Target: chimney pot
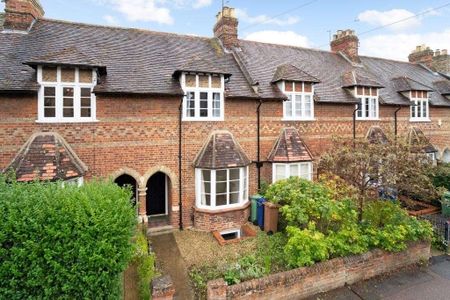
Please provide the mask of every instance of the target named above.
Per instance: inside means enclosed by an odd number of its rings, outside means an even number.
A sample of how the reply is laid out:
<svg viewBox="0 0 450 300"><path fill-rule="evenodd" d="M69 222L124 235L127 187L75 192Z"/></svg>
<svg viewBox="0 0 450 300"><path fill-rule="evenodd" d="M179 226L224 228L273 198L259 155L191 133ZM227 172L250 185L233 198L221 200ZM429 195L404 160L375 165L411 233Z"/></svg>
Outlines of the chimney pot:
<svg viewBox="0 0 450 300"><path fill-rule="evenodd" d="M36 20L44 16L44 11L41 5L39 0L4 0L5 4L5 17L3 27L4 29L11 30L27 31L33 23Z"/></svg>
<svg viewBox="0 0 450 300"><path fill-rule="evenodd" d="M441 52L441 55L448 55L448 50L447 49L443 49Z"/></svg>
<svg viewBox="0 0 450 300"><path fill-rule="evenodd" d="M355 63L360 63L358 51L359 45L359 40L355 33L355 31L350 29L346 30L337 30L336 34L333 35L333 39L330 45L331 51L337 53L339 52L343 54L350 60Z"/></svg>
<svg viewBox="0 0 450 300"><path fill-rule="evenodd" d="M225 49L230 49L234 47L239 47L238 34L238 20L235 14L235 9L230 7L223 7L223 10L219 12L216 16L216 23L213 29L215 37L221 40L221 41Z"/></svg>

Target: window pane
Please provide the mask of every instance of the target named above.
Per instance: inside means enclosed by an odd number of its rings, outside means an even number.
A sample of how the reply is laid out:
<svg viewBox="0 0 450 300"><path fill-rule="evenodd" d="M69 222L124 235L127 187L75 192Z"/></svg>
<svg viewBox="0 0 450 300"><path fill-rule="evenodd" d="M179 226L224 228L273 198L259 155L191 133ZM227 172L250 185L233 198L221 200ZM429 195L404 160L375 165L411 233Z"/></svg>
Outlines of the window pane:
<svg viewBox="0 0 450 300"><path fill-rule="evenodd" d="M195 115L195 93L193 92L187 92L186 97L187 97L186 106L187 107L186 111L187 117L194 117Z"/></svg>
<svg viewBox="0 0 450 300"><path fill-rule="evenodd" d="M422 117L425 118L427 118L428 114L427 109L427 102L425 101L422 102L423 113Z"/></svg>
<svg viewBox="0 0 450 300"><path fill-rule="evenodd" d="M210 194L211 189L210 182L204 182L203 185L204 193Z"/></svg>
<svg viewBox="0 0 450 300"><path fill-rule="evenodd" d="M230 204L235 204L239 203L239 194L238 192L236 193L231 193L229 197L230 201Z"/></svg>
<svg viewBox="0 0 450 300"><path fill-rule="evenodd" d="M63 89L63 96L66 97L73 97L74 91L74 90L75 89L66 87L64 88Z"/></svg>
<svg viewBox="0 0 450 300"><path fill-rule="evenodd" d="M368 119L369 115L370 107L369 99L367 97L365 100L365 109L364 114L365 112L365 117L367 117Z"/></svg>
<svg viewBox="0 0 450 300"><path fill-rule="evenodd" d="M365 96L369 96L370 94L370 88L369 87L365 87L364 90L364 94Z"/></svg>
<svg viewBox="0 0 450 300"><path fill-rule="evenodd" d="M310 83L304 83L304 92L308 93L312 92L312 84Z"/></svg>
<svg viewBox="0 0 450 300"><path fill-rule="evenodd" d="M227 205L227 195L225 194L221 195L216 195L216 206L220 206Z"/></svg>
<svg viewBox="0 0 450 300"><path fill-rule="evenodd" d="M293 90L293 82L289 81L286 81L285 84L285 91L288 92L292 92Z"/></svg>
<svg viewBox="0 0 450 300"><path fill-rule="evenodd" d="M44 96L55 96L55 87L45 87L44 90Z"/></svg>
<svg viewBox="0 0 450 300"><path fill-rule="evenodd" d="M200 92L200 117L207 117L208 115L208 93L204 92Z"/></svg>
<svg viewBox="0 0 450 300"><path fill-rule="evenodd" d="M292 97L295 97L295 116L297 117L301 117L302 115L302 95L298 94Z"/></svg>
<svg viewBox="0 0 450 300"><path fill-rule="evenodd" d="M74 109L72 108L64 108L63 111L63 117L74 117Z"/></svg>
<svg viewBox="0 0 450 300"><path fill-rule="evenodd" d="M73 98L64 98L63 103L64 103L63 106L66 107L72 107L73 105Z"/></svg>
<svg viewBox="0 0 450 300"><path fill-rule="evenodd" d="M92 83L92 70L86 69L80 69L79 72L79 82L82 83Z"/></svg>
<svg viewBox="0 0 450 300"><path fill-rule="evenodd" d="M55 98L49 97L45 97L44 100L44 106L55 106Z"/></svg>
<svg viewBox="0 0 450 300"><path fill-rule="evenodd" d="M89 88L81 88L81 97L89 97L90 99L91 95L91 89Z"/></svg>
<svg viewBox="0 0 450 300"><path fill-rule="evenodd" d="M202 203L200 204L204 205L209 206L211 205L210 200L211 196L209 194L206 194L202 195Z"/></svg>
<svg viewBox="0 0 450 300"><path fill-rule="evenodd" d="M312 106L311 95L305 95L304 98L304 104L305 108L304 113L304 117L311 118L312 116Z"/></svg>
<svg viewBox="0 0 450 300"><path fill-rule="evenodd" d="M292 97L294 96L290 95L288 96L288 100L284 102L285 108L285 117L292 117Z"/></svg>
<svg viewBox="0 0 450 300"><path fill-rule="evenodd" d="M279 180L284 179L286 178L285 171L285 165L279 164L278 163L275 167L275 180Z"/></svg>
<svg viewBox="0 0 450 300"><path fill-rule="evenodd" d="M302 83L300 82L295 82L295 84L294 88L295 92L302 92Z"/></svg>
<svg viewBox="0 0 450 300"><path fill-rule="evenodd" d="M55 108L44 108L44 117L55 117Z"/></svg>
<svg viewBox="0 0 450 300"><path fill-rule="evenodd" d="M209 88L209 76L207 75L199 75L199 87L205 88Z"/></svg>
<svg viewBox="0 0 450 300"><path fill-rule="evenodd" d="M81 117L91 117L91 109L89 108L81 108L81 112L80 113Z"/></svg>
<svg viewBox="0 0 450 300"><path fill-rule="evenodd" d="M230 180L232 180L239 179L240 171L240 169L230 169Z"/></svg>
<svg viewBox="0 0 450 300"><path fill-rule="evenodd" d="M361 87L357 87L357 95L363 95L363 88Z"/></svg>
<svg viewBox="0 0 450 300"><path fill-rule="evenodd" d="M213 93L213 116L216 117L220 117L220 112L221 98L221 94L219 93Z"/></svg>
<svg viewBox="0 0 450 300"><path fill-rule="evenodd" d="M42 70L42 80L45 82L56 82L57 80L57 68L55 67L43 67Z"/></svg>
<svg viewBox="0 0 450 300"><path fill-rule="evenodd" d="M357 115L359 118L363 117L364 101L361 97L360 100L358 107L357 114Z"/></svg>
<svg viewBox="0 0 450 300"><path fill-rule="evenodd" d="M190 75L186 75L185 78L185 85L188 87L196 87L196 75L192 75L192 74Z"/></svg>
<svg viewBox="0 0 450 300"><path fill-rule="evenodd" d="M89 98L81 98L81 106L84 107L90 107L91 100L90 96Z"/></svg>
<svg viewBox="0 0 450 300"><path fill-rule="evenodd" d="M216 181L226 181L227 179L227 170L217 170L216 173Z"/></svg>
<svg viewBox="0 0 450 300"><path fill-rule="evenodd" d="M303 163L301 164L300 165L300 177L307 179L310 179L310 164L308 163Z"/></svg>
<svg viewBox="0 0 450 300"><path fill-rule="evenodd" d="M299 176L299 169L298 164L290 164L290 172L289 176Z"/></svg>
<svg viewBox="0 0 450 300"><path fill-rule="evenodd" d="M238 192L239 190L240 181L238 180L234 181L230 181L229 184L229 190L230 188L229 192Z"/></svg>
<svg viewBox="0 0 450 300"><path fill-rule="evenodd" d="M218 76L211 76L211 87L214 88L221 88L221 78Z"/></svg>
<svg viewBox="0 0 450 300"><path fill-rule="evenodd" d="M209 170L202 170L202 180L204 181L208 181L208 182L210 181L210 177L211 171Z"/></svg>
<svg viewBox="0 0 450 300"><path fill-rule="evenodd" d="M370 113L371 117L374 118L376 117L376 99L372 98L370 100L371 105L370 110L371 110Z"/></svg>
<svg viewBox="0 0 450 300"><path fill-rule="evenodd" d="M61 68L61 81L64 82L74 82L75 80L75 69L73 68Z"/></svg>
<svg viewBox="0 0 450 300"><path fill-rule="evenodd" d="M216 182L216 194L220 194L228 192L227 191L227 183L225 182Z"/></svg>

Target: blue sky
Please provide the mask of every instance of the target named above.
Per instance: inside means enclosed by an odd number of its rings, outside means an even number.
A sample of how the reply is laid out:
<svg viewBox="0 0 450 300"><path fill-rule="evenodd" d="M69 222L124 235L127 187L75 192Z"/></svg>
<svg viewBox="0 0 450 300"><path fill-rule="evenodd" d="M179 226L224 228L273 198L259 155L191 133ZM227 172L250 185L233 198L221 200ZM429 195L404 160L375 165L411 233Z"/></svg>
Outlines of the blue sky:
<svg viewBox="0 0 450 300"><path fill-rule="evenodd" d="M418 44L425 43L433 49L450 48L450 0L431 0L425 1L349 0L345 1L325 0L228 0L226 4L236 8L239 21L239 36L243 38L276 43L280 43L324 49L328 49L329 35L339 29L351 28L360 34L360 50L362 54L405 60L409 52ZM59 19L98 24L141 28L162 31L205 36L211 36L216 14L220 9L222 0L80 0L76 1L58 0L40 0L48 18ZM364 34L368 30L413 16L419 12L423 15ZM446 7L432 10L445 5Z"/></svg>

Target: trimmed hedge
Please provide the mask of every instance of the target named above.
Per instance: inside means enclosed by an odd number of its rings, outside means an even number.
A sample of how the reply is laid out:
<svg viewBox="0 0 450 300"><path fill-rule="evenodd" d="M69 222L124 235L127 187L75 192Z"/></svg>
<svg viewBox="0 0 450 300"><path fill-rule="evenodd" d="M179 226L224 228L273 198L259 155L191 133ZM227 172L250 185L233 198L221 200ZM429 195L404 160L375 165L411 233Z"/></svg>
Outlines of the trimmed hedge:
<svg viewBox="0 0 450 300"><path fill-rule="evenodd" d="M132 241L136 226L135 212L130 202L131 191L123 189L112 183L96 181L88 182L80 188L72 185L57 183L7 183L4 177L0 175L0 261L0 299L53 299L57 298L68 299L115 299L120 298L121 274L127 266L134 252Z"/></svg>

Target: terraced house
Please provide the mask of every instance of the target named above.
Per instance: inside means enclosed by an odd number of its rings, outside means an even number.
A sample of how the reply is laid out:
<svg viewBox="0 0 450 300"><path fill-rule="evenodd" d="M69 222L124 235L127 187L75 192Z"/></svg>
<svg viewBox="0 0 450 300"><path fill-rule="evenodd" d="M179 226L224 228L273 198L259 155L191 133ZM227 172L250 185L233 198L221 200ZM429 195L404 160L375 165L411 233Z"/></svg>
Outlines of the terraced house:
<svg viewBox="0 0 450 300"><path fill-rule="evenodd" d="M249 195L256 193L260 182L272 182L292 175L312 179L317 172L315 166L321 154L331 146L332 135L347 138L393 133L412 140L427 138L430 144L424 149L435 159L450 161L450 57L446 51L433 51L423 46L417 47L406 62L362 56L358 52L358 38L352 30L339 31L334 35L329 51L324 51L241 40L238 36L238 22L232 8L226 7L218 14L212 37L198 37L151 31L100 26L46 19L39 0L7 0L0 24L0 167L3 171L14 170L19 181L39 180L62 180L79 184L94 177L110 177L120 185L131 184L135 193L137 217L152 226L194 227L204 230L223 230L236 228L247 221L249 210Z"/></svg>

